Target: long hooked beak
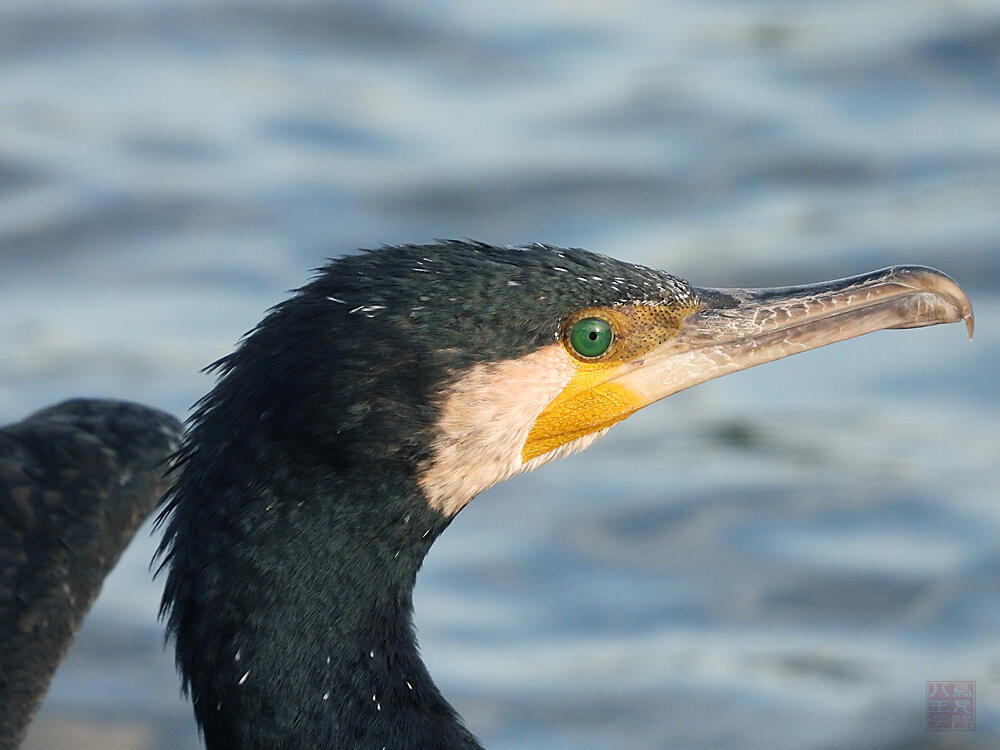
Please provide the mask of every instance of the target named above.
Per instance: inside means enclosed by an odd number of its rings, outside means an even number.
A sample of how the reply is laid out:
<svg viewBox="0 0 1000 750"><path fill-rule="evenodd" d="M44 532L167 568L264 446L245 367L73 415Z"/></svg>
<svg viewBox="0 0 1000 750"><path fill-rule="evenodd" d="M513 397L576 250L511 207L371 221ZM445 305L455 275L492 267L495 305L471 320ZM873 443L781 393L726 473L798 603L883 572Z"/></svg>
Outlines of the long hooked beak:
<svg viewBox="0 0 1000 750"><path fill-rule="evenodd" d="M687 317L676 335L638 361L625 365L613 380L633 392L643 406L704 381L794 354L882 329L911 328L965 321L970 340L974 329L974 317L971 305L963 290L946 274L924 266L897 266L849 278L803 286L762 289L695 289L701 300L701 308Z"/></svg>

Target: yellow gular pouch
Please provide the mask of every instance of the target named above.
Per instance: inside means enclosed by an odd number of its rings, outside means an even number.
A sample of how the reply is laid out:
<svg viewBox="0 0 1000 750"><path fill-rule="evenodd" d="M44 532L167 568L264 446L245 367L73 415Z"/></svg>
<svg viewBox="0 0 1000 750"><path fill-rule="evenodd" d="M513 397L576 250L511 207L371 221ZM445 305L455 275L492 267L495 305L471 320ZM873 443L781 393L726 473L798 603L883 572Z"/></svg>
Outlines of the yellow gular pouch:
<svg viewBox="0 0 1000 750"><path fill-rule="evenodd" d="M676 335L684 319L699 308L658 302L584 308L569 316L560 326L559 337L567 357L574 363L575 371L564 388L537 417L522 448L522 461L526 462L589 434L611 427L647 404L642 396L616 380L618 374ZM591 352L590 342L598 341L602 331L606 332L609 326L611 336L607 349L596 356L584 356L580 351Z"/></svg>

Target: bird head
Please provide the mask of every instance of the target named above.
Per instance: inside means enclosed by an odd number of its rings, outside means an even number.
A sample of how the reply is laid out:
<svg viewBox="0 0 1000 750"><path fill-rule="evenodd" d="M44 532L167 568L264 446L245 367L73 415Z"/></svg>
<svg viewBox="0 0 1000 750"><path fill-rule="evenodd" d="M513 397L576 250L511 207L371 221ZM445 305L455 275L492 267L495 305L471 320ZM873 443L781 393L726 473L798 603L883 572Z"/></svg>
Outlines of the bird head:
<svg viewBox="0 0 1000 750"><path fill-rule="evenodd" d="M261 424L272 423L299 456L321 451L325 462L369 471L373 460L405 464L431 506L450 518L479 492L506 478L582 448L639 409L687 387L738 370L879 329L914 327L965 320L971 337L972 309L964 293L948 276L927 267L901 266L830 282L775 289L711 289L694 286L670 274L585 251L537 245L512 249L468 242L447 242L434 245L389 247L334 260L294 297L274 310L222 366L230 377L249 369L256 376L250 387L235 377L241 397L257 398Z"/></svg>
<svg viewBox="0 0 1000 750"><path fill-rule="evenodd" d="M161 515L168 523L161 550L170 569L162 600L180 665L209 747L232 747L234 736L254 738L239 746L277 746L280 738L305 735L309 746L341 746L362 736L370 746L477 746L438 693L418 656L410 620L415 575L435 538L471 498L499 481L585 446L636 410L704 380L879 329L912 327L965 320L972 333L972 310L960 288L942 273L921 267L898 267L833 282L770 290L700 288L665 273L579 250L539 246L503 248L464 241L432 245L391 247L333 260L309 283L271 311L230 355L216 363L220 380L197 408L180 455L180 474ZM385 724L374 694L393 707L393 724Z"/></svg>

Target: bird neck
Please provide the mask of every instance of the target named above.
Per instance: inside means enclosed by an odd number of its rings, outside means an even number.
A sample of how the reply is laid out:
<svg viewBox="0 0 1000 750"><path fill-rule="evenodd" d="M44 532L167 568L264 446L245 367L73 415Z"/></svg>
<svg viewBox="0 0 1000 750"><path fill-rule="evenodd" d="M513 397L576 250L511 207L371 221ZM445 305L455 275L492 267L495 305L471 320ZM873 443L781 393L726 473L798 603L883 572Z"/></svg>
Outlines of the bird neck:
<svg viewBox="0 0 1000 750"><path fill-rule="evenodd" d="M388 748L422 750L480 747L436 688L420 658L412 623L412 590L417 572L431 543L445 527L448 520L430 508L405 474L383 466L380 471L314 476L284 472L281 477L259 475L208 495L211 503L179 504L175 533L167 595L173 597L171 619L180 664L209 750L284 748ZM206 505L221 509L226 523L213 523Z"/></svg>

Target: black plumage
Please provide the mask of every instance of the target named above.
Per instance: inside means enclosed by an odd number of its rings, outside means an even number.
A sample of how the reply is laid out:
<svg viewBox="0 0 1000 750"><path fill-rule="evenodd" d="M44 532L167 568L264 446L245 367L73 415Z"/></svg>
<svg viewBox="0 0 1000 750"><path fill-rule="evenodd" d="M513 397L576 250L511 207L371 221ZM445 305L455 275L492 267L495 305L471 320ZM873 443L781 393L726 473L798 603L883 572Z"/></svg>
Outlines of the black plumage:
<svg viewBox="0 0 1000 750"><path fill-rule="evenodd" d="M831 282L772 290L701 289L674 276L583 251L541 246L502 248L467 241L388 248L333 260L309 283L271 311L231 354L215 363L217 385L196 407L179 452L162 516L166 532L159 552L167 575L162 606L182 677L209 750L275 750L311 748L437 750L481 747L436 688L419 656L412 618L412 589L428 549L469 499L490 485L584 446L607 428L644 406L704 380L873 330L965 321L972 334L972 309L960 288L942 273L922 267L898 267ZM87 455L60 457L68 488L98 483L107 498L121 460L116 447L102 462ZM574 343L578 325L595 323L612 333L596 351ZM147 449L133 456L143 465L166 449L146 432L132 442ZM21 537L1 549L38 555L43 546ZM10 514L20 512L24 491L9 495ZM105 559L86 580L98 580L110 566ZM76 477L96 465L97 478ZM155 471L146 489L155 496ZM177 436L174 422L161 436Z"/></svg>
<svg viewBox="0 0 1000 750"><path fill-rule="evenodd" d="M0 750L16 748L79 624L99 592L101 584L143 521L150 515L166 486L163 476L167 457L178 448L183 427L173 416L136 404L117 401L77 399L41 410L22 421L0 429L0 673Z"/></svg>
<svg viewBox="0 0 1000 750"><path fill-rule="evenodd" d="M435 687L419 657L413 631L411 591L424 555L451 519L429 507L417 484L417 471L427 462L439 405L434 396L474 364L520 357L543 344L553 343L561 318L585 304L612 304L624 297L663 299L666 290L681 294L687 287L674 277L582 251L536 246L516 250L466 242L433 246L403 246L347 257L324 267L314 281L272 311L232 354L216 363L221 379L199 406L180 457L182 473L169 499L165 546L169 574L163 603L181 669L209 748L446 748L479 747Z"/></svg>

